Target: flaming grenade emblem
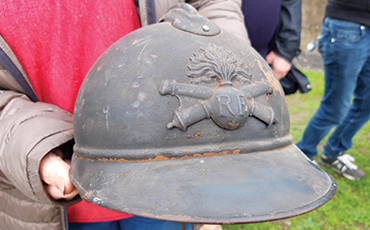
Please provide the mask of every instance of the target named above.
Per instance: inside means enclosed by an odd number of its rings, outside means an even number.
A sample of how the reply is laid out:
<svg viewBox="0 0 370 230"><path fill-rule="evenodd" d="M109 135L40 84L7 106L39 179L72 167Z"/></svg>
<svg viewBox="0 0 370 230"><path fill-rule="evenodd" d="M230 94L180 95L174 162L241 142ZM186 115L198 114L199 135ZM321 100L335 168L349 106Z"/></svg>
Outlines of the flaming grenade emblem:
<svg viewBox="0 0 370 230"><path fill-rule="evenodd" d="M168 80L162 81L159 91L163 96L169 94L178 98L180 102L180 106L174 111L174 116L173 121L167 124L168 130L176 127L184 131L191 125L203 119L210 118L219 126L224 129L233 130L243 126L247 121L249 116L253 116L264 122L267 126L275 122L273 109L270 107L255 101L254 98L260 96L272 93L272 85L267 81L251 84L251 75L247 72L248 68L231 53L226 51L221 47L212 44L205 48L200 48L190 59L188 77L192 78L191 84L176 83ZM236 88L233 80L242 83L240 87ZM207 86L199 85L202 83L207 84Z"/></svg>

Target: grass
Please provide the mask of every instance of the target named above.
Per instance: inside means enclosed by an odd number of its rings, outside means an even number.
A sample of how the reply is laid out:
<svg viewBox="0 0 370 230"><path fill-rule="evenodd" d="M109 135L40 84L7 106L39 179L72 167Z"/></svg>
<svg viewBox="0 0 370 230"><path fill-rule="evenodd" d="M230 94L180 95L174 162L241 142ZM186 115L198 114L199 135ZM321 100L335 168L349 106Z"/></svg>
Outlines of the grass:
<svg viewBox="0 0 370 230"><path fill-rule="evenodd" d="M321 166L320 167L333 176L337 182L338 186L337 192L330 201L321 207L309 213L296 217L288 219L270 222L256 224L234 225L224 225L223 230L262 230L266 229L271 230L286 230L323 229L327 230L334 229L346 230L363 229L370 229L370 157L368 153L370 152L370 122L368 122L357 134L353 140L353 147L347 152L356 158L356 163L366 174L362 180L356 181L352 181L342 177L337 174L332 170ZM303 94L298 93L286 96L289 109L291 122L291 127L290 131L294 138L295 143L300 139L307 123L318 107L323 93L323 76L322 72L305 71L312 85L312 89L309 93ZM327 138L326 137L318 147L320 156L322 148Z"/></svg>

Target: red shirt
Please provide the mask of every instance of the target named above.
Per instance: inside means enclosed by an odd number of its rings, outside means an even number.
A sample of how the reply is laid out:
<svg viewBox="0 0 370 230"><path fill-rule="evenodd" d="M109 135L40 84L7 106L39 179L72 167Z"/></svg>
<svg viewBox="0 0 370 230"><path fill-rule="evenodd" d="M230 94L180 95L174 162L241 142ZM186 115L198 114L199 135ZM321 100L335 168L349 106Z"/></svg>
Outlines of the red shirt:
<svg viewBox="0 0 370 230"><path fill-rule="evenodd" d="M13 1L1 1L0 6L0 32L15 54L25 70L35 90L41 101L57 105L73 114L74 105L77 94L83 80L91 67L100 55L112 44L125 35L140 27L140 24L135 5L133 0L59 0L37 1L11 0ZM83 201L68 208L68 217L70 222L95 222L116 220L131 217L128 215L108 210Z"/></svg>

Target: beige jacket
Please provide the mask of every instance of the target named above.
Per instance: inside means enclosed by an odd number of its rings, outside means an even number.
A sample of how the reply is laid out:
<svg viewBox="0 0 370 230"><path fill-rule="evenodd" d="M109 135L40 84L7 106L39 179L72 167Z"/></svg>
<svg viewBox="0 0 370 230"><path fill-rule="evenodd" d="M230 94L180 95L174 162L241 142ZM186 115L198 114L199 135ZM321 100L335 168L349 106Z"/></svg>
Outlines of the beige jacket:
<svg viewBox="0 0 370 230"><path fill-rule="evenodd" d="M51 104L30 101L20 86L0 64L0 197L0 230L7 230L63 230L68 229L67 221L64 207L79 201L79 196L72 201L54 201L47 195L39 175L39 167L40 161L50 150L73 140L73 134L72 115L56 106ZM188 2L198 9L200 13L209 18L226 30L246 39L248 37L244 26L240 0L193 0ZM158 19L173 5L185 0L156 0L156 14ZM27 75L5 41L0 36L0 45L28 80ZM146 0L139 0L141 20L143 26L148 24L147 4Z"/></svg>

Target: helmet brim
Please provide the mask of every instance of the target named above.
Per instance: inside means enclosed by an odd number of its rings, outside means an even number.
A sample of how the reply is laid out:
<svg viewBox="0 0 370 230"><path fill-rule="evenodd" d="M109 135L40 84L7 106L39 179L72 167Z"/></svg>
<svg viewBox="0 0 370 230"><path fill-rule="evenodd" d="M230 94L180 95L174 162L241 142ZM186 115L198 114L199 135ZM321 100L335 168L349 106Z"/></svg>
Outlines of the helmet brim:
<svg viewBox="0 0 370 230"><path fill-rule="evenodd" d="M124 162L117 160L87 159L74 154L72 161L71 179L84 200L109 209L138 216L162 220L191 223L228 224L261 222L282 219L304 214L317 208L329 201L336 191L336 184L335 180L306 157L295 145L291 145L273 150L242 154L193 158L177 160L149 161L144 162L136 161Z"/></svg>

